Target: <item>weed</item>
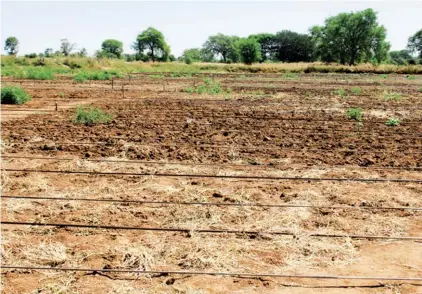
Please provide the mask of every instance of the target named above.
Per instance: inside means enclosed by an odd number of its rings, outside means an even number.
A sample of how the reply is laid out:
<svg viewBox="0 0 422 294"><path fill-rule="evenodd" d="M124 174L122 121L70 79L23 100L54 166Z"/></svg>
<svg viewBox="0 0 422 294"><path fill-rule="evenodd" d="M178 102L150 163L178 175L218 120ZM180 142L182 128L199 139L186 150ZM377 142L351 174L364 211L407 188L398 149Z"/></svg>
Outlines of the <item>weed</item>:
<svg viewBox="0 0 422 294"><path fill-rule="evenodd" d="M346 97L348 95L346 91L343 89L336 89L338 90L334 90L333 93L333 94L341 97L342 98Z"/></svg>
<svg viewBox="0 0 422 294"><path fill-rule="evenodd" d="M415 80L416 78L417 77L413 75L410 75L406 77L408 78L406 79L411 80Z"/></svg>
<svg viewBox="0 0 422 294"><path fill-rule="evenodd" d="M388 77L386 74L382 74L378 77L385 79L389 78Z"/></svg>
<svg viewBox="0 0 422 294"><path fill-rule="evenodd" d="M393 92L384 92L384 100L387 101L399 101L402 97L403 96L399 93Z"/></svg>
<svg viewBox="0 0 422 294"><path fill-rule="evenodd" d="M392 118L388 120L385 124L388 126L399 126L400 124L400 120L396 118Z"/></svg>
<svg viewBox="0 0 422 294"><path fill-rule="evenodd" d="M30 95L25 92L22 88L15 86L6 86L2 88L1 89L1 104L23 104L28 101L32 99Z"/></svg>
<svg viewBox="0 0 422 294"><path fill-rule="evenodd" d="M78 83L82 83L88 80L88 75L84 72L81 72L77 73L77 74L73 76L73 80Z"/></svg>
<svg viewBox="0 0 422 294"><path fill-rule="evenodd" d="M83 124L89 126L94 124L105 123L109 123L113 117L112 115L108 114L107 114L102 110L98 108L92 107L86 108L78 107L75 115L72 121L75 124Z"/></svg>
<svg viewBox="0 0 422 294"><path fill-rule="evenodd" d="M163 75L150 75L147 77L152 78L160 79L166 77Z"/></svg>
<svg viewBox="0 0 422 294"><path fill-rule="evenodd" d="M55 76L51 68L43 68L35 67L33 68L29 68L26 73L25 76L25 78L29 79L40 80L51 80L55 79Z"/></svg>
<svg viewBox="0 0 422 294"><path fill-rule="evenodd" d="M217 94L224 93L223 89L222 89L220 84L218 82L214 82L211 78L206 78L203 80L204 84L194 87L188 87L183 90L184 92L191 93L206 94L210 94L212 95Z"/></svg>
<svg viewBox="0 0 422 294"><path fill-rule="evenodd" d="M299 79L299 75L298 74L290 73L286 73L281 76L285 79L287 79L294 80Z"/></svg>
<svg viewBox="0 0 422 294"><path fill-rule="evenodd" d="M359 87L355 87L351 89L351 92L355 95L359 95L363 92L362 91Z"/></svg>
<svg viewBox="0 0 422 294"><path fill-rule="evenodd" d="M419 93L420 91L422 94L422 87L420 87L419 89Z"/></svg>
<svg viewBox="0 0 422 294"><path fill-rule="evenodd" d="M357 120L355 121L361 122L362 120L362 109L360 108L349 108L347 111L347 117L350 119Z"/></svg>
<svg viewBox="0 0 422 294"><path fill-rule="evenodd" d="M61 98L64 98L65 96L64 92L60 92L59 95Z"/></svg>

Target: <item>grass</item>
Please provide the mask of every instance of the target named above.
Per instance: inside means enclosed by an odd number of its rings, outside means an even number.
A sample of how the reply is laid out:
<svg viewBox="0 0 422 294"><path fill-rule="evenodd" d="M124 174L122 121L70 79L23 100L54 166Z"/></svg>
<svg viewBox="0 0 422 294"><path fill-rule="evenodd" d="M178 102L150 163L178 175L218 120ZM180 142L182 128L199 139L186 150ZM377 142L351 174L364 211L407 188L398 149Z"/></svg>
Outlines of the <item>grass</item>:
<svg viewBox="0 0 422 294"><path fill-rule="evenodd" d="M420 87L419 89L419 93L420 91L422 94L422 87Z"/></svg>
<svg viewBox="0 0 422 294"><path fill-rule="evenodd" d="M416 80L416 76L412 75L410 75L406 77L408 78L406 79L411 80Z"/></svg>
<svg viewBox="0 0 422 294"><path fill-rule="evenodd" d="M25 103L31 100L33 98L21 88L17 86L5 86L1 88L1 104L18 104L20 105Z"/></svg>
<svg viewBox="0 0 422 294"><path fill-rule="evenodd" d="M384 92L384 100L387 101L398 101L402 98L402 94L401 93L393 92Z"/></svg>
<svg viewBox="0 0 422 294"><path fill-rule="evenodd" d="M158 79L166 78L165 77L165 76L161 74L157 75L148 75L149 78Z"/></svg>
<svg viewBox="0 0 422 294"><path fill-rule="evenodd" d="M362 109L360 108L350 108L347 110L347 114L346 114L349 119L355 120L359 122L363 121L362 120Z"/></svg>
<svg viewBox="0 0 422 294"><path fill-rule="evenodd" d="M75 124L83 124L89 126L96 124L107 123L108 123L112 120L113 116L109 114L107 114L102 110L98 108L92 107L85 108L81 107L77 107L76 113L72 121Z"/></svg>
<svg viewBox="0 0 422 294"><path fill-rule="evenodd" d="M82 83L88 80L110 80L113 78L121 78L125 76L121 73L115 70L95 71L88 71L82 70L77 73L73 76L73 80L78 83Z"/></svg>
<svg viewBox="0 0 422 294"><path fill-rule="evenodd" d="M333 94L341 97L342 98L346 97L347 96L348 96L347 92L343 89L337 89L333 91Z"/></svg>
<svg viewBox="0 0 422 294"><path fill-rule="evenodd" d="M361 88L357 87L355 87L351 89L351 92L355 95L360 95L362 92Z"/></svg>
<svg viewBox="0 0 422 294"><path fill-rule="evenodd" d="M59 95L61 98L64 98L65 96L64 92L60 92Z"/></svg>
<svg viewBox="0 0 422 294"><path fill-rule="evenodd" d="M385 79L389 78L388 77L386 74L382 74L381 73L380 78Z"/></svg>
<svg viewBox="0 0 422 294"><path fill-rule="evenodd" d="M299 75L294 73L286 73L281 76L285 79L294 80L295 80L299 79Z"/></svg>
<svg viewBox="0 0 422 294"><path fill-rule="evenodd" d="M399 126L400 124L400 120L396 118L392 118L388 120L385 124L388 126Z"/></svg>

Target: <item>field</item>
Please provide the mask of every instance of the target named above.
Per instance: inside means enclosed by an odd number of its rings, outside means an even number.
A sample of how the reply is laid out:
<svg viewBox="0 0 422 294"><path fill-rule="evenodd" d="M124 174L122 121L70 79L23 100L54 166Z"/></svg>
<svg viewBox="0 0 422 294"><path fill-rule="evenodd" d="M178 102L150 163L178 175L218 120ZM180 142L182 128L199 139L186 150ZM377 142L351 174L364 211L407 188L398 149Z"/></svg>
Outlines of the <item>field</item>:
<svg viewBox="0 0 422 294"><path fill-rule="evenodd" d="M31 95L33 100L23 105L2 105L2 286L5 293L337 293L419 293L422 289L422 78L418 75L389 74L293 73L196 73L178 74L154 72L132 74L110 80L77 82L69 76L62 75L53 80L2 78L3 85L19 85ZM77 107L82 105L98 107L113 116L108 124L85 125L72 123Z"/></svg>

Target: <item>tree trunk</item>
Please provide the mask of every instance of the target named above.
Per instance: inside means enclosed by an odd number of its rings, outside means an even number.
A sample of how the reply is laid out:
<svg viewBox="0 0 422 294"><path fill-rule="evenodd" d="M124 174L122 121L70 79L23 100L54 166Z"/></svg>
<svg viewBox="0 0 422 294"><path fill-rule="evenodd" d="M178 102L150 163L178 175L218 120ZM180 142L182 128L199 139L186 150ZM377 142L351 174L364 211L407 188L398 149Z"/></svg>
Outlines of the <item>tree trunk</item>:
<svg viewBox="0 0 422 294"><path fill-rule="evenodd" d="M153 62L155 62L154 49L153 47L149 47L151 48L151 57Z"/></svg>

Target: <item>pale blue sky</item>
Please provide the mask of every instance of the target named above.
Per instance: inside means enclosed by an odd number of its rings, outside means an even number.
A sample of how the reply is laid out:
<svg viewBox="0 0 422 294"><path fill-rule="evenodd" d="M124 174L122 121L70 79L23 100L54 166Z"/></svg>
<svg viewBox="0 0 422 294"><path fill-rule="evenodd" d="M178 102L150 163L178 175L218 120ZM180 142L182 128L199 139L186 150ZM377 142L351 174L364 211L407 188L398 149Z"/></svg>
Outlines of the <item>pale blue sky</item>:
<svg viewBox="0 0 422 294"><path fill-rule="evenodd" d="M324 23L325 18L341 12L346 12L371 8L378 12L379 23L387 27L387 36L394 50L404 49L409 36L422 28L422 2L386 1L346 2L342 1L260 2L242 1L230 2L226 1L192 2L149 2L133 1L129 2L115 1L32 1L28 2L18 1L1 1L1 40L3 49L5 39L9 36L16 36L20 42L19 55L34 52L43 52L45 48L52 47L55 51L60 45L60 39L65 38L77 44L79 48L85 47L90 55L100 48L102 41L109 38L118 39L124 43L125 52L132 52L131 45L141 31L152 26L162 31L174 54L179 57L185 48L200 47L210 35L221 32L230 35L247 36L254 33L267 32L273 33L286 29L302 33L306 33L311 26Z"/></svg>

